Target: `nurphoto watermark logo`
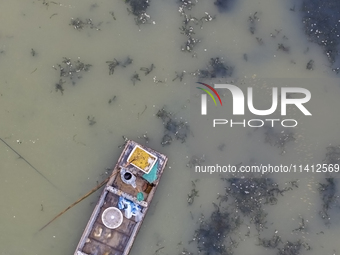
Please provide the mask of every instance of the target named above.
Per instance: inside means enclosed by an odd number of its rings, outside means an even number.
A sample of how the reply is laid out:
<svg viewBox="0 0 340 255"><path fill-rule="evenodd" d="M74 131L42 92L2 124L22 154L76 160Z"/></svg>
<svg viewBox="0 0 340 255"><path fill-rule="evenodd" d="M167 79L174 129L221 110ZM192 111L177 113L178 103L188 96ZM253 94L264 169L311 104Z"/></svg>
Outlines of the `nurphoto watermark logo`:
<svg viewBox="0 0 340 255"><path fill-rule="evenodd" d="M257 116L266 116L266 118L250 119L244 119L241 121L236 121L232 119L220 118L213 118L213 127L220 125L228 125L231 127L238 126L261 127L268 123L273 127L276 123L280 123L284 127L295 127L299 124L296 119L285 119L269 118L277 109L280 100L280 116L287 116L287 105L293 105L298 109L306 116L310 116L312 115L303 104L307 103L311 98L311 94L309 90L299 87L283 87L279 88L275 87L272 88L272 103L270 109L256 109L254 106L253 91L253 87L248 87L246 95L248 111ZM240 116L245 115L245 96L242 90L235 85L229 84L214 84L214 87L205 83L197 82L209 89L213 92L220 102L220 105L223 106L221 98L216 89L226 89L232 94L232 116ZM204 88L196 87L206 93L201 94L201 115L207 115L207 94L211 97L217 107L217 104L215 98L210 91ZM301 98L290 98L290 94L299 94L304 96ZM279 89L281 93L278 93Z"/></svg>

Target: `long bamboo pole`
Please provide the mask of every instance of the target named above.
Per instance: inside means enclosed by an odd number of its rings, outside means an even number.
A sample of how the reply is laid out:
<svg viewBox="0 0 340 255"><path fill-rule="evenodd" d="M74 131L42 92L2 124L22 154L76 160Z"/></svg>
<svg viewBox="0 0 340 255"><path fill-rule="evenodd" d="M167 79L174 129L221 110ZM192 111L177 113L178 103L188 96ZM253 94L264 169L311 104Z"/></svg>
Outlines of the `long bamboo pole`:
<svg viewBox="0 0 340 255"><path fill-rule="evenodd" d="M111 175L94 188L89 192L86 194L81 198L69 206L57 215L41 228L40 228L38 232L39 232L45 228L54 221L70 209L85 199L100 188L109 181L110 178L115 176L119 171L119 169L115 169ZM136 158L135 157L132 161L128 162L123 166L126 167L132 163L134 161L138 159Z"/></svg>
<svg viewBox="0 0 340 255"><path fill-rule="evenodd" d="M57 215L41 228L40 228L38 232L39 232L45 228L54 221L70 209L88 197L103 186L105 184L108 182L110 178L115 176L119 171L117 168L111 175L94 188L89 192L86 194L81 198L69 206Z"/></svg>

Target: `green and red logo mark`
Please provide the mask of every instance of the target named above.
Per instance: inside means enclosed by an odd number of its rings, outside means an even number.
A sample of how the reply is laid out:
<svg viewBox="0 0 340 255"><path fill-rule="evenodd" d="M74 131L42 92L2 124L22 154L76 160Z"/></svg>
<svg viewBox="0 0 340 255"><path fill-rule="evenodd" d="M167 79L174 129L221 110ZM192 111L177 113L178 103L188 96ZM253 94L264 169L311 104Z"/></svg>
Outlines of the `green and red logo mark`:
<svg viewBox="0 0 340 255"><path fill-rule="evenodd" d="M214 92L214 93L218 98L221 105L222 107L222 102L220 97L217 91L211 86L207 84L201 82L197 82L197 83L205 86L210 89L210 90ZM215 104L216 105L217 105L216 101L214 97L209 90L199 87L197 87L197 88L202 90L206 92L213 100Z"/></svg>

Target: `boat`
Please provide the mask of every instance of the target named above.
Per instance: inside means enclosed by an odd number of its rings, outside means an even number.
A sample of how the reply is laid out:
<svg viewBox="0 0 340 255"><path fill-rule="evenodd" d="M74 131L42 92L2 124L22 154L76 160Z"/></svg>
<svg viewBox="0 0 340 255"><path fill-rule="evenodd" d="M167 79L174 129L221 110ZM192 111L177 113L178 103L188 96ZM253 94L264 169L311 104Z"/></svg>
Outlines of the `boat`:
<svg viewBox="0 0 340 255"><path fill-rule="evenodd" d="M167 162L168 158L164 155L152 149L137 143L134 141L130 140L126 142L125 147L116 164L112 171L111 176L105 186L83 233L75 251L74 255L125 255L129 254L138 232L144 220L149 207L159 183Z"/></svg>

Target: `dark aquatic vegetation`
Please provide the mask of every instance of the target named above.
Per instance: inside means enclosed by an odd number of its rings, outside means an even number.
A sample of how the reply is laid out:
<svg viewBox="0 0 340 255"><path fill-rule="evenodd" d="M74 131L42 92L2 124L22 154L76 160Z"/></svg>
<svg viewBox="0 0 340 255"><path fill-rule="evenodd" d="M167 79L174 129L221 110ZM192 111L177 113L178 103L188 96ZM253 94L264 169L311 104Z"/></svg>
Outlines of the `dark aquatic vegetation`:
<svg viewBox="0 0 340 255"><path fill-rule="evenodd" d="M116 67L120 65L120 62L114 58L114 60L112 61L106 61L107 64L108 62L109 70L109 75L112 75L113 74Z"/></svg>
<svg viewBox="0 0 340 255"><path fill-rule="evenodd" d="M176 81L174 80L179 79L181 82L186 72L184 71L183 71L180 73L176 72L176 77L171 81Z"/></svg>
<svg viewBox="0 0 340 255"><path fill-rule="evenodd" d="M116 100L116 95L115 95L110 99L109 99L108 103L110 104Z"/></svg>
<svg viewBox="0 0 340 255"><path fill-rule="evenodd" d="M226 146L226 145L227 144L223 143L219 145L218 148L219 151L224 151L224 150Z"/></svg>
<svg viewBox="0 0 340 255"><path fill-rule="evenodd" d="M55 84L55 88L56 92L60 91L63 96L64 89L62 85L66 82L62 81L62 79L60 79L58 83Z"/></svg>
<svg viewBox="0 0 340 255"><path fill-rule="evenodd" d="M131 11L133 15L138 16L144 13L149 6L149 1L147 0L126 0L125 2L131 5Z"/></svg>
<svg viewBox="0 0 340 255"><path fill-rule="evenodd" d="M181 34L183 34L189 37L193 35L194 33L195 35L194 28L191 26L183 26L179 28L181 30Z"/></svg>
<svg viewBox="0 0 340 255"><path fill-rule="evenodd" d="M132 64L133 61L134 60L129 57L127 57L127 59L123 62L122 67L125 67L131 64Z"/></svg>
<svg viewBox="0 0 340 255"><path fill-rule="evenodd" d="M323 161L328 164L340 164L340 146L329 146L325 149L327 150L325 157L325 159Z"/></svg>
<svg viewBox="0 0 340 255"><path fill-rule="evenodd" d="M259 45L263 45L264 43L262 38L256 37L256 39Z"/></svg>
<svg viewBox="0 0 340 255"><path fill-rule="evenodd" d="M187 14L185 12L181 12L181 13L184 18L183 22L181 22L185 25L183 26L187 26L191 24L193 25L197 25L200 24L200 20L197 18Z"/></svg>
<svg viewBox="0 0 340 255"><path fill-rule="evenodd" d="M158 118L162 119L164 127L164 135L161 144L164 145L162 146L171 144L172 143L174 137L176 140L180 140L183 144L191 131L190 130L188 123L183 121L179 121L175 118L172 116L171 112L167 112L164 108L160 110L159 110L156 115Z"/></svg>
<svg viewBox="0 0 340 255"><path fill-rule="evenodd" d="M311 60L307 63L306 68L308 70L313 70L314 68L314 60Z"/></svg>
<svg viewBox="0 0 340 255"><path fill-rule="evenodd" d="M133 83L134 86L136 82L137 81L141 81L139 77L139 74L135 72L132 76L131 79L131 80Z"/></svg>
<svg viewBox="0 0 340 255"><path fill-rule="evenodd" d="M145 76L149 74L155 67L154 64L151 64L150 68L142 67L139 69L145 73Z"/></svg>
<svg viewBox="0 0 340 255"><path fill-rule="evenodd" d="M167 130L174 134L176 139L181 141L182 143L185 142L185 141L187 137L190 132L189 126L186 122L174 120L171 120L167 123L166 128Z"/></svg>
<svg viewBox="0 0 340 255"><path fill-rule="evenodd" d="M162 146L169 145L171 144L172 140L173 140L171 136L167 134L165 134L162 139L161 144Z"/></svg>
<svg viewBox="0 0 340 255"><path fill-rule="evenodd" d="M181 251L179 255L194 255L194 253L192 253L185 249L183 249L182 252Z"/></svg>
<svg viewBox="0 0 340 255"><path fill-rule="evenodd" d="M106 61L107 65L108 63L109 71L109 75L112 75L114 72L116 67L119 66L123 67L124 68L131 64L132 64L133 61L134 60L129 57L128 57L123 61L118 61L115 57L113 61Z"/></svg>
<svg viewBox="0 0 340 255"><path fill-rule="evenodd" d="M227 180L229 185L226 191L227 197L232 196L235 200L235 206L245 215L253 215L262 209L262 205L265 203L276 203L276 196L279 190L277 185L272 179L264 178L232 178Z"/></svg>
<svg viewBox="0 0 340 255"><path fill-rule="evenodd" d="M178 129L177 123L175 121L169 120L166 125L165 128L172 133L176 133L177 131L177 127Z"/></svg>
<svg viewBox="0 0 340 255"><path fill-rule="evenodd" d="M110 13L114 20L116 20L116 19L115 15L113 11L108 12Z"/></svg>
<svg viewBox="0 0 340 255"><path fill-rule="evenodd" d="M127 66L132 64L133 59L129 57L128 56L122 65L122 67L127 67Z"/></svg>
<svg viewBox="0 0 340 255"><path fill-rule="evenodd" d="M139 111L138 113L137 117L138 115L138 120L140 116L143 115L143 114L146 110L147 109L147 105L145 105L144 110L140 113Z"/></svg>
<svg viewBox="0 0 340 255"><path fill-rule="evenodd" d="M188 205L192 205L194 201L195 197L196 197L200 196L198 194L198 190L196 190L196 185L194 181L192 181L192 188L191 193L188 194L188 198L187 199Z"/></svg>
<svg viewBox="0 0 340 255"><path fill-rule="evenodd" d="M297 231L301 231L305 230L306 226L305 227L305 222L304 218L301 218L301 222L299 227L293 230L293 232Z"/></svg>
<svg viewBox="0 0 340 255"><path fill-rule="evenodd" d="M79 31L84 29L85 28L89 28L99 30L101 30L97 27L101 25L101 23L97 24L99 25L94 25L92 19L85 19L85 21L84 21L79 18L73 19L72 17L70 24L70 25L74 27L74 29L78 30Z"/></svg>
<svg viewBox="0 0 340 255"><path fill-rule="evenodd" d="M226 202L231 196L232 200L232 205L244 215L250 217L251 221L255 226L258 232L264 229L266 224L266 214L263 209L263 204L275 205L277 202L277 196L282 195L287 191L292 190L292 187L286 187L283 189L279 189L278 184L271 179L267 178L231 178L229 179L224 179L227 181L228 185L226 189L226 195L224 196L220 195L221 202Z"/></svg>
<svg viewBox="0 0 340 255"><path fill-rule="evenodd" d="M86 22L84 22L78 18L76 19L72 19L70 25L74 27L76 30L80 30L83 29L86 24Z"/></svg>
<svg viewBox="0 0 340 255"><path fill-rule="evenodd" d="M190 160L189 161L186 166L190 168L192 168L196 166L202 166L202 165L205 161L205 155L201 155L203 156L198 157L200 156L192 156Z"/></svg>
<svg viewBox="0 0 340 255"><path fill-rule="evenodd" d="M339 58L340 31L340 2L337 0L329 0L325 1L315 0L303 0L300 8L302 15L302 21L305 27L305 32L309 40L313 41L322 47L328 59L331 63L336 65L334 70L337 71L340 65Z"/></svg>
<svg viewBox="0 0 340 255"><path fill-rule="evenodd" d="M278 184L271 179L267 178L228 178L230 179L221 178L227 182L226 191L226 195L219 195L219 205L214 204L215 209L208 220L205 220L203 215L199 218L200 224L194 235L193 241L197 241L199 253L207 255L217 255L222 254L229 255L233 254L233 250L239 244L232 238L240 236L239 228L243 223L244 217L249 217L251 224L254 224L258 233L258 245L265 247L265 248L278 249L278 255L298 255L301 247L305 247L308 251L310 249L309 245L300 241L292 242L283 242L282 237L278 235L276 229L271 239L261 238L262 230L266 229L266 217L267 215L262 207L265 204L274 204L277 200L277 196L280 195L296 186L295 181L291 183L291 187L287 187L283 189L279 189ZM302 222L301 228L304 229L304 222ZM250 230L245 236L250 236ZM192 197L188 196L188 199Z"/></svg>
<svg viewBox="0 0 340 255"><path fill-rule="evenodd" d="M265 129L265 143L267 143L280 149L281 150L281 154L284 153L285 153L286 144L290 142L296 141L294 133L288 130L278 131L276 130L272 127L264 127Z"/></svg>
<svg viewBox="0 0 340 255"><path fill-rule="evenodd" d="M332 175L333 174L329 174L329 176L325 179L327 183L319 183L319 191L321 198L323 202L322 208L319 213L322 218L324 219L326 224L330 224L330 220L329 211L339 198L339 197L340 196L336 195L337 189L337 180L331 177ZM339 165L340 163L340 146L329 146L325 149L327 150L325 157L323 161L329 166Z"/></svg>
<svg viewBox="0 0 340 255"><path fill-rule="evenodd" d="M195 5L196 0L179 0L180 5L179 10L181 12L185 11L184 10L184 9L189 10L191 10Z"/></svg>
<svg viewBox="0 0 340 255"><path fill-rule="evenodd" d="M183 51L191 53L194 49L197 44L201 42L201 40L194 37L195 34L194 29L194 25L196 28L199 24L201 29L202 29L204 20L206 22L213 20L216 17L213 17L206 12L205 13L206 15L199 19L186 15L188 14L183 14L185 18L183 22L183 26L179 28L181 32L181 34L185 35L187 38L186 42L185 42L184 46L181 47L181 51ZM193 53L192 57L196 56L196 53Z"/></svg>
<svg viewBox="0 0 340 255"><path fill-rule="evenodd" d="M127 137L123 135L122 137L124 141L125 142L117 147L120 148L124 147L129 140Z"/></svg>
<svg viewBox="0 0 340 255"><path fill-rule="evenodd" d="M201 19L200 17L200 21L203 21L208 22L213 20L216 19L216 16L212 16L207 12L205 12L205 17L204 15Z"/></svg>
<svg viewBox="0 0 340 255"><path fill-rule="evenodd" d="M96 124L95 118L92 116L88 116L87 119L89 121L89 125L91 126L95 124Z"/></svg>
<svg viewBox="0 0 340 255"><path fill-rule="evenodd" d="M302 243L299 239L299 241L293 242L287 241L283 248L279 249L278 255L296 255L300 254L300 251L302 247Z"/></svg>
<svg viewBox="0 0 340 255"><path fill-rule="evenodd" d="M172 116L171 112L166 111L163 107L162 109L158 111L156 115L157 117L162 119L163 121L163 125L166 121L167 123L171 118L171 114Z"/></svg>
<svg viewBox="0 0 340 255"><path fill-rule="evenodd" d="M235 245L233 240L227 237L239 227L241 223L239 215L234 215L226 211L215 205L215 211L212 213L209 221L202 221L200 227L196 231L194 239L197 241L199 252L208 255L220 254L231 255L233 246Z"/></svg>
<svg viewBox="0 0 340 255"><path fill-rule="evenodd" d="M194 48L197 44L198 42L199 44L200 40L196 39L191 36L189 36L184 46L182 46L181 50L184 51L188 52L192 52Z"/></svg>
<svg viewBox="0 0 340 255"><path fill-rule="evenodd" d="M90 7L90 9L91 11L100 6L96 3L94 5L93 3Z"/></svg>
<svg viewBox="0 0 340 255"><path fill-rule="evenodd" d="M205 16L198 18L191 15L191 10L197 0L189 1L191 0L181 0L180 3L179 11L181 15L184 19L183 21L183 25L179 28L181 32L181 34L185 35L186 39L186 40L185 44L181 46L181 51L192 53L192 57L196 57L196 52L193 52L195 47L201 40L197 38L194 37L195 33L194 30L198 27L203 28L203 23L205 22L209 22L215 19L215 16L211 16L208 12L205 12Z"/></svg>
<svg viewBox="0 0 340 255"><path fill-rule="evenodd" d="M149 0L125 0L126 3L130 5L131 9L129 7L128 9L129 13L132 13L135 17L135 21L137 25L144 24L148 22L150 18L150 17L146 12L146 11L149 6Z"/></svg>
<svg viewBox="0 0 340 255"><path fill-rule="evenodd" d="M226 66L223 62L223 60L217 57L218 58L211 58L210 62L209 63L212 69L211 70L211 78L222 78L229 77L232 75L233 69L232 67Z"/></svg>
<svg viewBox="0 0 340 255"><path fill-rule="evenodd" d="M258 15L257 17L258 13L259 12L255 12L255 13L249 16L248 18L249 28L249 32L250 30L251 34L254 34L256 30L256 22L260 21L259 20Z"/></svg>
<svg viewBox="0 0 340 255"><path fill-rule="evenodd" d="M275 29L275 32L274 33L270 33L270 37L275 38L276 38L277 35L278 37L279 33L280 35L281 29Z"/></svg>
<svg viewBox="0 0 340 255"><path fill-rule="evenodd" d="M47 9L48 9L48 8L50 4L51 3L57 5L58 5L58 3L53 1L39 0L37 1L41 1L43 5L45 5Z"/></svg>
<svg viewBox="0 0 340 255"><path fill-rule="evenodd" d="M278 250L278 255L299 255L301 249L303 246L306 250L310 250L311 248L307 243L303 242L300 240L298 240L294 242L289 241L283 242L281 237L278 235L276 230L275 233L272 237L271 239L259 238L259 245L260 245L266 248L270 248L272 249L277 248ZM283 247L282 246L281 248L282 244L284 244Z"/></svg>
<svg viewBox="0 0 340 255"><path fill-rule="evenodd" d="M165 125L165 129L168 134L170 135L174 135L177 140L182 140L180 141L185 142L185 138L186 139L188 134L190 131L188 124L182 121L178 121L173 119L170 119Z"/></svg>
<svg viewBox="0 0 340 255"><path fill-rule="evenodd" d="M36 51L32 48L31 50L31 54L33 57L36 56Z"/></svg>
<svg viewBox="0 0 340 255"><path fill-rule="evenodd" d="M284 52L289 53L290 49L289 47L284 45L283 43L279 43L278 46L277 50L283 51Z"/></svg>
<svg viewBox="0 0 340 255"><path fill-rule="evenodd" d="M323 203L322 208L319 213L322 218L328 225L330 221L329 211L339 197L337 196L336 195L336 182L334 178L326 178L326 183L319 183L319 193L321 197Z"/></svg>
<svg viewBox="0 0 340 255"><path fill-rule="evenodd" d="M211 58L206 69L200 69L195 72L191 73L193 76L197 76L201 79L221 78L226 78L232 76L234 68L232 66L228 66L224 64L223 58L222 58L216 57L218 58Z"/></svg>
<svg viewBox="0 0 340 255"><path fill-rule="evenodd" d="M211 74L209 70L198 70L197 72L193 73L194 76L197 75L200 77L198 78L207 79L211 78Z"/></svg>
<svg viewBox="0 0 340 255"><path fill-rule="evenodd" d="M279 236L275 233L272 237L271 239L260 238L259 236L259 245L260 245L267 248L277 248L280 243L282 243L282 241L280 237L281 236Z"/></svg>
<svg viewBox="0 0 340 255"><path fill-rule="evenodd" d="M68 77L71 82L74 86L76 84L77 80L79 80L84 72L88 72L90 68L92 65L81 62L79 57L76 61L72 61L72 60L68 58L64 58L64 59L61 64L56 65L59 67L60 73L60 77ZM53 68L57 70L55 67Z"/></svg>
<svg viewBox="0 0 340 255"><path fill-rule="evenodd" d="M233 6L235 4L235 0L216 0L214 3L214 5L218 8L219 12L226 12L230 10Z"/></svg>

